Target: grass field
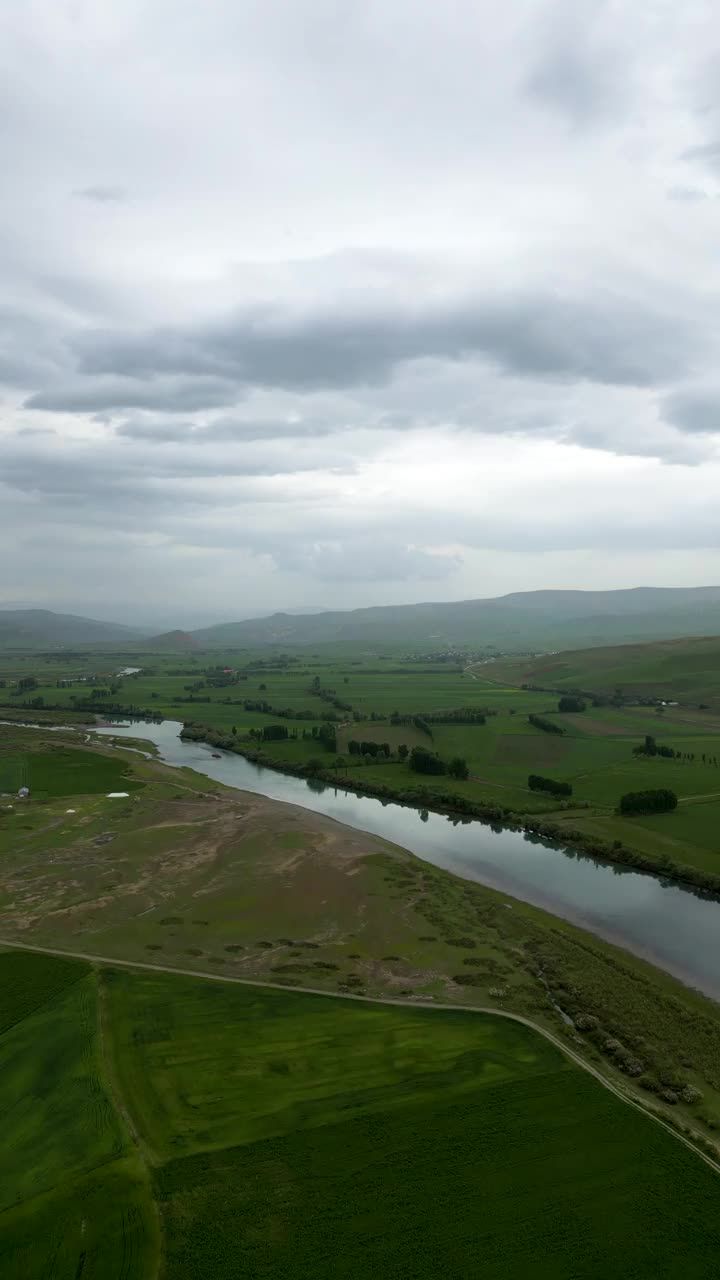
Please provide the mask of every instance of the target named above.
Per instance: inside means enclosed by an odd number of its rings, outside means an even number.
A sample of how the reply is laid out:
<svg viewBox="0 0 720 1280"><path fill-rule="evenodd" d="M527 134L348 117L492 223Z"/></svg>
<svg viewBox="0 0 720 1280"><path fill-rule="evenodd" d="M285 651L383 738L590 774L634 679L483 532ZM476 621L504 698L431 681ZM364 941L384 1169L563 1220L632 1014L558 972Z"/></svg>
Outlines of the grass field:
<svg viewBox="0 0 720 1280"><path fill-rule="evenodd" d="M578 650L541 655L534 658L501 660L476 669L479 674L487 674L491 679L514 686L525 684L549 688L579 689L610 695L619 692L625 696L651 697L689 702L705 702L720 712L720 638L708 636Z"/></svg>
<svg viewBox="0 0 720 1280"><path fill-rule="evenodd" d="M21 752L13 751L9 738L18 738L17 730L0 731L0 792L14 793L23 785L28 786L33 796L39 798L100 794L115 790L135 791L143 784L125 773L124 763L119 757L114 759L91 751L77 749L60 743L50 743L47 750Z"/></svg>
<svg viewBox="0 0 720 1280"><path fill-rule="evenodd" d="M54 1280L151 1280L158 1243L147 1175L140 1164L105 1083L99 1030L96 976L85 964L20 953L1 953L0 984L3 1018L0 1036L0 1113L3 1118L3 1139L0 1148L0 1271L7 1280L52 1276Z"/></svg>
<svg viewBox="0 0 720 1280"><path fill-rule="evenodd" d="M16 953L0 953L2 987L24 988L27 1013L0 1034L0 1109L5 1121L0 1166L0 1267L9 1280L51 1276L54 1280L181 1280L255 1278L465 1277L603 1280L609 1275L644 1280L708 1280L716 1274L718 1175L649 1118L623 1104L532 1029L491 1015L382 1006L183 977L86 966Z"/></svg>

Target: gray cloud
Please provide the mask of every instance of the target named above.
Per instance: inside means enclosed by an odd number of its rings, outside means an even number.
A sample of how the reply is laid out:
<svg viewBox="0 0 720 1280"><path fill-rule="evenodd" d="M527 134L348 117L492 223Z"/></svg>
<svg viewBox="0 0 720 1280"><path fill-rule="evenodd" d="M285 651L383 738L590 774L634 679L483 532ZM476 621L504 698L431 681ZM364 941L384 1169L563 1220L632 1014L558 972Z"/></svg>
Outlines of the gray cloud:
<svg viewBox="0 0 720 1280"><path fill-rule="evenodd" d="M97 184L74 190L74 194L78 197L98 203L123 203L127 198L127 193L124 188L118 185L109 185Z"/></svg>
<svg viewBox="0 0 720 1280"><path fill-rule="evenodd" d="M24 408L66 413L96 413L104 410L117 411L130 408L159 409L169 413L176 412L183 413L220 406L232 405L240 398L241 392L238 386L228 380L215 377L182 377L158 379L144 381L121 374L113 377L77 379L70 383L34 394L25 400Z"/></svg>
<svg viewBox="0 0 720 1280"><path fill-rule="evenodd" d="M708 193L700 188L683 185L674 185L668 189L667 194L668 198L675 201L687 203L695 203L704 201L710 198Z"/></svg>
<svg viewBox="0 0 720 1280"><path fill-rule="evenodd" d="M171 374L231 380L241 389L253 386L314 390L382 383L404 362L423 359L459 361L480 354L512 372L551 378L576 378L627 385L648 385L683 372L702 347L702 337L669 309L650 307L622 294L597 289L588 297L564 296L558 292L493 296L441 306L431 303L403 311L389 304L384 310L294 315L283 311L240 313L218 324L184 330L163 329L137 334L95 332L76 339L80 373L143 379ZM48 408L61 407L54 392L28 404Z"/></svg>
<svg viewBox="0 0 720 1280"><path fill-rule="evenodd" d="M585 125L616 110L621 87L618 81L618 66L609 53L596 53L570 45L560 43L548 51L528 77L527 88L533 95L568 118L572 124Z"/></svg>
<svg viewBox="0 0 720 1280"><path fill-rule="evenodd" d="M714 139L706 143L694 146L685 150L681 155L681 159L700 163L705 165L712 170L720 168L720 140Z"/></svg>
<svg viewBox="0 0 720 1280"><path fill-rule="evenodd" d="M664 416L682 432L695 433L716 433L720 436L720 389L700 390L689 389L674 394L666 398L664 405Z"/></svg>
<svg viewBox="0 0 720 1280"><path fill-rule="evenodd" d="M462 563L461 556L434 553L400 543L378 541L368 537L357 539L347 538L336 542L305 542L293 547L285 547L274 556L281 567L308 575L321 582L372 582L381 579L391 582L413 579L421 581L441 581L452 575Z"/></svg>

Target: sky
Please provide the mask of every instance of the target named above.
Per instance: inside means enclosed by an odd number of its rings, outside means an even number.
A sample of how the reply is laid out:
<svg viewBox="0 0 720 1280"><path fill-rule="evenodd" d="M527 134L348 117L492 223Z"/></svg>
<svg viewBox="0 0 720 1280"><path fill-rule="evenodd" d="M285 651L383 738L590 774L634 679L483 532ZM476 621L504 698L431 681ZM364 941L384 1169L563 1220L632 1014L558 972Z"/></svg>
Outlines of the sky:
<svg viewBox="0 0 720 1280"><path fill-rule="evenodd" d="M506 0L446 0L438 5L411 0L202 0L6 0L0 8L0 276L0 607L42 605L119 618L229 619L251 611L471 598L527 589L697 585L720 582L720 254L720 29L713 0Z"/></svg>

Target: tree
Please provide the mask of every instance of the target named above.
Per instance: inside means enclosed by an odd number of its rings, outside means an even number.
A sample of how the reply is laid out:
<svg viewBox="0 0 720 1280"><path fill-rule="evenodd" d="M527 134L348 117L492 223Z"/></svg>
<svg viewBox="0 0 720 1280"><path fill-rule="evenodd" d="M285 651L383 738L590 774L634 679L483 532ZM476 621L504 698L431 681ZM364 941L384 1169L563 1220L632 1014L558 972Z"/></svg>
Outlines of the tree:
<svg viewBox="0 0 720 1280"><path fill-rule="evenodd" d="M401 744L398 749L398 754L401 761L405 761L409 753L409 747L405 744Z"/></svg>
<svg viewBox="0 0 720 1280"><path fill-rule="evenodd" d="M531 790L547 792L552 795L569 797L572 793L572 788L570 784L566 782L561 782L538 775L531 774L528 779L528 786Z"/></svg>
<svg viewBox="0 0 720 1280"><path fill-rule="evenodd" d="M289 736L288 728L284 725L264 725L262 731L262 738L266 741L276 741L287 740Z"/></svg>
<svg viewBox="0 0 720 1280"><path fill-rule="evenodd" d="M663 788L654 790L626 793L620 798L619 807L619 813L626 815L661 812L668 812L677 808L678 800L677 795L670 789Z"/></svg>
<svg viewBox="0 0 720 1280"><path fill-rule="evenodd" d="M469 769L466 760L458 756L451 759L448 765L448 772L451 777L458 780L464 780L468 778L469 774Z"/></svg>
<svg viewBox="0 0 720 1280"><path fill-rule="evenodd" d="M19 684L19 688L21 692L31 691L38 687L38 680L33 676L27 676L20 679Z"/></svg>
<svg viewBox="0 0 720 1280"><path fill-rule="evenodd" d="M535 714L530 714L528 717L528 722L535 727L545 732L560 735L565 734L565 729L561 726L545 717Z"/></svg>
<svg viewBox="0 0 720 1280"><path fill-rule="evenodd" d="M583 712L586 708L586 704L581 698L574 696L567 695L560 698L558 706L559 712Z"/></svg>
<svg viewBox="0 0 720 1280"><path fill-rule="evenodd" d="M410 767L413 771L425 774L440 775L446 773L446 764L436 754L422 747L413 747L410 756L409 763Z"/></svg>

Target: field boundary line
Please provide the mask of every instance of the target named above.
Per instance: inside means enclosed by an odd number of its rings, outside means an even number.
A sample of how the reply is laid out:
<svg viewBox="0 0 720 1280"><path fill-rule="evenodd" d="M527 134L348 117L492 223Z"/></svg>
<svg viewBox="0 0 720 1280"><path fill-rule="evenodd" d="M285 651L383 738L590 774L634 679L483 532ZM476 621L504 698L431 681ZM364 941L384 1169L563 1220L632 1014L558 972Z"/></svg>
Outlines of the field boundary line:
<svg viewBox="0 0 720 1280"><path fill-rule="evenodd" d="M154 1269L155 1280L162 1274L165 1254L163 1221L159 1205L155 1195L151 1167L152 1161L151 1154L123 1100L115 1069L112 1050L108 1042L111 1036L107 1023L107 1001L103 974L95 970L97 996L97 1015L99 1050L104 1079L111 1101L122 1124L126 1130L141 1162L147 1182L152 1214L155 1221L157 1236L156 1265Z"/></svg>
<svg viewBox="0 0 720 1280"><path fill-rule="evenodd" d="M588 1073L623 1102L658 1124L720 1176L720 1162L709 1155L655 1112L618 1086L551 1031L526 1016L494 1007L442 1003L420 1000L409 1001L379 996L368 996L345 992L335 992L304 986L295 986L258 979L244 978L131 960L89 954L7 940L0 938L0 947L85 960L91 963L150 972L172 974L230 984L272 989L286 993L308 994L332 999L390 1006L409 1010L418 1008L443 1012L461 1012L488 1015L508 1019L525 1026L544 1037L580 1068ZM128 1124L133 1141L137 1141L134 1126Z"/></svg>

